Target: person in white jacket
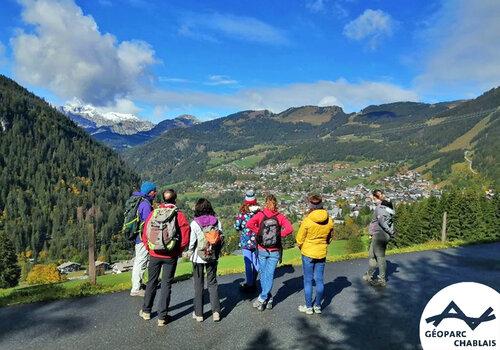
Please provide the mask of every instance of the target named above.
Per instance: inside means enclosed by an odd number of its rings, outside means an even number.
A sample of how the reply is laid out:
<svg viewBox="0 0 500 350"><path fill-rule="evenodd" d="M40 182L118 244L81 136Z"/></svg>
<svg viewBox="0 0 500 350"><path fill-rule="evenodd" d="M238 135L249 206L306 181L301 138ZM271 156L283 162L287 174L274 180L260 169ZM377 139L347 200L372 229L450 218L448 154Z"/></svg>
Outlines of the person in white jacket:
<svg viewBox="0 0 500 350"><path fill-rule="evenodd" d="M207 280L207 285L210 297L213 321L219 321L221 311L220 302L218 294L217 273L217 268L218 260L223 241L222 230L222 226L215 213L210 202L204 198L200 198L195 205L195 209L194 220L190 223L191 231L190 242L188 250L193 266L194 295L193 304L194 307L193 318L199 322L203 321L203 304L204 276L206 270Z"/></svg>

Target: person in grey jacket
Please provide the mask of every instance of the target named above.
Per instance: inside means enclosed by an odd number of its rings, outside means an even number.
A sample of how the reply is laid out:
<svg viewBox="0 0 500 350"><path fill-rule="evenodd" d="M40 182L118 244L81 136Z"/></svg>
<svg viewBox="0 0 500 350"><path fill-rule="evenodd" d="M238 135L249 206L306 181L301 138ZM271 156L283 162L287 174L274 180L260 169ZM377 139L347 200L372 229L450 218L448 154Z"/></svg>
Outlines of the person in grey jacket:
<svg viewBox="0 0 500 350"><path fill-rule="evenodd" d="M369 233L371 237L371 242L369 250L369 268L363 277L364 280L375 286L386 287L386 264L385 253L387 245L390 240L394 235L394 219L395 211L391 202L385 200L384 193L380 190L376 189L372 193L376 206L374 211L372 220L369 226ZM376 280L373 279L373 274L378 265L379 270L379 274Z"/></svg>

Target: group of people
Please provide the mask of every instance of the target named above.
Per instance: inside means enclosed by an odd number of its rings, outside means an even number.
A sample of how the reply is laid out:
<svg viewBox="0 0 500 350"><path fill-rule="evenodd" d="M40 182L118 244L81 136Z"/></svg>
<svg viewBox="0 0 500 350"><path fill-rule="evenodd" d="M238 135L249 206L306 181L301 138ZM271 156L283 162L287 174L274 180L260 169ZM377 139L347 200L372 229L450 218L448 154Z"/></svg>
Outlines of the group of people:
<svg viewBox="0 0 500 350"><path fill-rule="evenodd" d="M193 221L189 222L184 213L176 206L177 194L172 188L162 191L160 205L152 206L158 193L155 184L145 181L138 192L134 192L128 203L124 228L130 240L135 242L135 255L132 273L132 287L130 295L145 297L139 316L146 320L151 319L151 313L161 275L161 284L158 306L158 326L167 325L171 290L178 261L181 256L188 257L193 266L194 293L192 318L199 322L203 322L203 293L206 275L213 321L221 321L221 310L217 280L217 266L224 240L223 227L209 200L200 197L195 204ZM266 196L262 207L258 204L254 190L248 190L235 220L234 227L239 233L245 269L245 282L239 286L242 293L260 292L253 303L253 307L260 311L273 308L272 292L275 270L282 257L282 239L293 233L293 226L284 214L279 212L277 198L271 194ZM301 252L304 288L305 304L298 306L298 311L308 315L321 313L324 288L323 279L328 246L333 238L334 222L323 205L322 196L312 195L307 198L308 210L295 237L296 243ZM372 195L377 204L369 229L372 238L369 253L369 268L363 279L373 285L386 286L385 250L388 242L394 234L393 222L394 210L391 202L386 201L381 190L375 190ZM142 285L142 278L147 268L148 280L146 285ZM378 279L373 278L377 266L379 270Z"/></svg>

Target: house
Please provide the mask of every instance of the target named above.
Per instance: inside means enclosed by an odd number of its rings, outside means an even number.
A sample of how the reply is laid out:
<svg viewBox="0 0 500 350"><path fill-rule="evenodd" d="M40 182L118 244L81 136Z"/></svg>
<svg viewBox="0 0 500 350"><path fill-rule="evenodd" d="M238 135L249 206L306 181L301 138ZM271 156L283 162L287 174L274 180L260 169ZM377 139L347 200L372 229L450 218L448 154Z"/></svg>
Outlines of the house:
<svg viewBox="0 0 500 350"><path fill-rule="evenodd" d="M113 273L117 274L120 273L132 270L133 266L133 259L130 260L122 261L116 263L112 265L112 269Z"/></svg>
<svg viewBox="0 0 500 350"><path fill-rule="evenodd" d="M98 261L96 261L95 264L96 274L97 276L104 275L106 270L109 270L110 268L110 264L106 262Z"/></svg>
<svg viewBox="0 0 500 350"><path fill-rule="evenodd" d="M74 262L67 262L58 266L57 269L58 269L60 273L64 274L68 274L67 273L79 270L81 268L81 264Z"/></svg>

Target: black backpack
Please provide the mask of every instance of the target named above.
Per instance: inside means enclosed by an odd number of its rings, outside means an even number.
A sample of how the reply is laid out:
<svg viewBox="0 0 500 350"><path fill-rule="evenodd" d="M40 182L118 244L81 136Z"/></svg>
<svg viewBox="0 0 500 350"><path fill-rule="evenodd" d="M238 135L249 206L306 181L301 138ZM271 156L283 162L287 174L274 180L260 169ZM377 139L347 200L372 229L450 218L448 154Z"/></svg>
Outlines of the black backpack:
<svg viewBox="0 0 500 350"><path fill-rule="evenodd" d="M122 228L122 232L127 240L134 241L141 231L144 223L140 221L138 210L139 204L145 199L141 196L133 195L125 202L124 222Z"/></svg>
<svg viewBox="0 0 500 350"><path fill-rule="evenodd" d="M264 248L281 248L281 227L277 219L277 215L274 215L268 218L264 213L264 218L260 225L259 232L257 236L257 240L258 244Z"/></svg>

